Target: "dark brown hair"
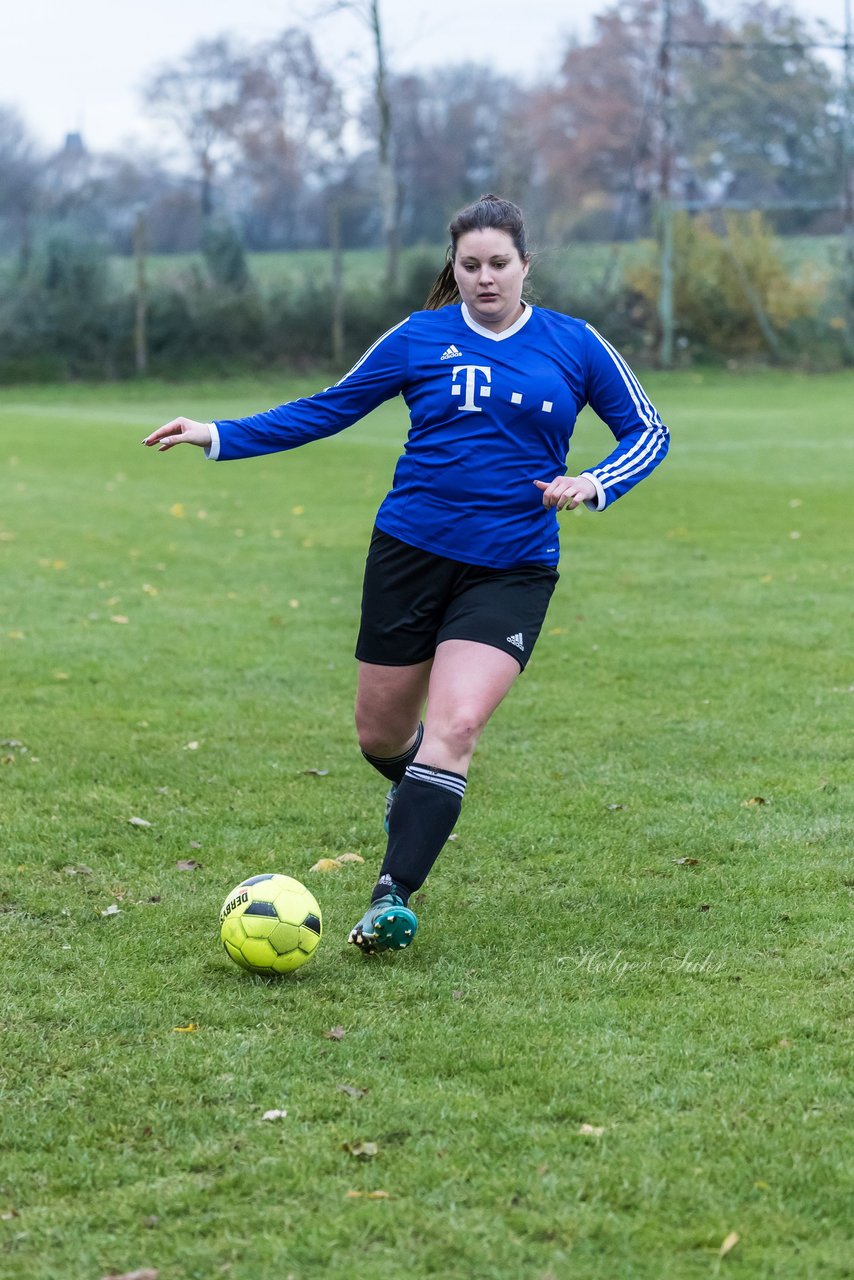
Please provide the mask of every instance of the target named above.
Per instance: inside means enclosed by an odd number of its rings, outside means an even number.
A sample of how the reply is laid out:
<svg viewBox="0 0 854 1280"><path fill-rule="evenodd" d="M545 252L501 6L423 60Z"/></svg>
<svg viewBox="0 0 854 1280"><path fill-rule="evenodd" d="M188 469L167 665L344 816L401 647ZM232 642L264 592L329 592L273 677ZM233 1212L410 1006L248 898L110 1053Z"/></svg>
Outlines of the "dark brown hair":
<svg viewBox="0 0 854 1280"><path fill-rule="evenodd" d="M458 212L449 224L451 243L446 255L446 264L434 283L425 304L425 309L437 309L459 301L460 297L453 271L459 236L471 231L490 229L506 232L511 238L524 263L530 259L522 210L512 202L490 193L484 195Z"/></svg>

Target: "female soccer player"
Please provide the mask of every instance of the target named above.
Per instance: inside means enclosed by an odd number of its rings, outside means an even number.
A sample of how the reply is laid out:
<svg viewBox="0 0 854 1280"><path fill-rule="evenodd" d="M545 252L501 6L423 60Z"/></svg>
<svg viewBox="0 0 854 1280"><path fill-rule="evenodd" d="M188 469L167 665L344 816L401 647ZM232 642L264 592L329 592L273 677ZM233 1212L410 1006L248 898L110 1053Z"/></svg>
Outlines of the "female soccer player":
<svg viewBox="0 0 854 1280"><path fill-rule="evenodd" d="M286 450L335 433L402 393L410 414L409 434L389 492L379 508L367 558L356 656L359 662L355 720L363 757L391 783L386 809L387 849L369 907L348 938L366 953L409 946L418 926L408 899L423 883L459 817L473 751L485 725L529 660L558 577L559 539L557 512L583 504L602 512L652 471L667 455L669 433L631 369L605 338L584 321L529 305L521 297L530 262L523 217L517 205L489 194L459 212L450 224L451 250L423 311L412 314L379 338L339 383L318 393L245 418L202 423L178 416L142 441L163 451L183 443L202 446L211 460L231 460ZM577 474L566 475L566 460L576 416L588 403L616 437L616 446L603 461Z"/></svg>

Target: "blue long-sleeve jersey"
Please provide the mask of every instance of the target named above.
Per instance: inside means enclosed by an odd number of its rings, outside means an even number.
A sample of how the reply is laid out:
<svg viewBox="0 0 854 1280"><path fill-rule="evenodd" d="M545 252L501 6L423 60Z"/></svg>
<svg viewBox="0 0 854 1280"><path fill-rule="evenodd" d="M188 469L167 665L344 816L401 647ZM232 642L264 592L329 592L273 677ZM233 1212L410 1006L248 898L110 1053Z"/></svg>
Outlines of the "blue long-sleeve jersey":
<svg viewBox="0 0 854 1280"><path fill-rule="evenodd" d="M528 563L558 564L559 555L558 521L554 509L546 509L534 480L550 481L563 473L577 414L588 403L612 431L617 445L603 461L581 473L592 479L598 497L586 505L602 511L646 476L666 457L669 433L635 375L618 353L589 323L529 305L515 325L497 334L476 324L463 303L413 314L382 336L338 383L316 394L250 417L214 422L210 458L228 460L290 449L345 429L387 400L402 393L410 413L410 430L389 491L377 515L378 528L412 545L458 561L499 568Z"/></svg>

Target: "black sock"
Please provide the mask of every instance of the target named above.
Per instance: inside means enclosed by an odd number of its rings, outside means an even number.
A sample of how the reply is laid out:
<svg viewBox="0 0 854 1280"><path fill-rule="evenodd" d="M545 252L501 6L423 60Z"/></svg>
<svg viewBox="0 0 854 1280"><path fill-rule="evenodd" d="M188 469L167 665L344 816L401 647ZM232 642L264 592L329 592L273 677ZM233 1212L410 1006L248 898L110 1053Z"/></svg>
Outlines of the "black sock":
<svg viewBox="0 0 854 1280"><path fill-rule="evenodd" d="M407 766L405 776L399 785L389 819L389 840L379 879L372 895L372 902L389 892L397 892L406 902L410 894L421 887L458 819L466 786L466 779L463 775L419 764Z"/></svg>
<svg viewBox="0 0 854 1280"><path fill-rule="evenodd" d="M403 778L408 765L412 763L419 748L423 737L423 723L419 722L414 743L411 748L398 757L389 758L373 756L366 752L362 752L365 759L383 776L395 784L400 784Z"/></svg>

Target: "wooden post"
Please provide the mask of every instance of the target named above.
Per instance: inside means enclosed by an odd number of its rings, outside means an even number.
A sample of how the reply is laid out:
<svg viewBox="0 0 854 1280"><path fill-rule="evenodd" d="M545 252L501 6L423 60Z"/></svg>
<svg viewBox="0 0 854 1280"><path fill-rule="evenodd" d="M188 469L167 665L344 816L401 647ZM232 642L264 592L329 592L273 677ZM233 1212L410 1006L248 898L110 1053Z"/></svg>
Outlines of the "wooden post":
<svg viewBox="0 0 854 1280"><path fill-rule="evenodd" d="M341 228L341 205L336 199L330 209L331 288L331 352L334 363L338 365L342 362L344 353L343 296L343 258Z"/></svg>
<svg viewBox="0 0 854 1280"><path fill-rule="evenodd" d="M854 364L854 165L852 161L852 149L854 145L854 123L851 118L854 111L854 89L852 85L852 62L854 58L854 33L852 29L852 0L845 0L845 22L843 80L842 156L844 275L843 284L845 332L844 350L847 363Z"/></svg>
<svg viewBox="0 0 854 1280"><path fill-rule="evenodd" d="M659 227L660 281L658 308L660 331L659 364L664 368L672 367L674 342L673 213L671 182L673 125L670 76L673 17L672 0L663 0L662 35L659 53L659 79L661 98L661 142L659 196Z"/></svg>
<svg viewBox="0 0 854 1280"><path fill-rule="evenodd" d="M147 297L145 227L145 212L140 206L135 216L133 243L135 264L135 314L134 333L135 367L138 376L145 376L148 371L147 306L148 301Z"/></svg>

